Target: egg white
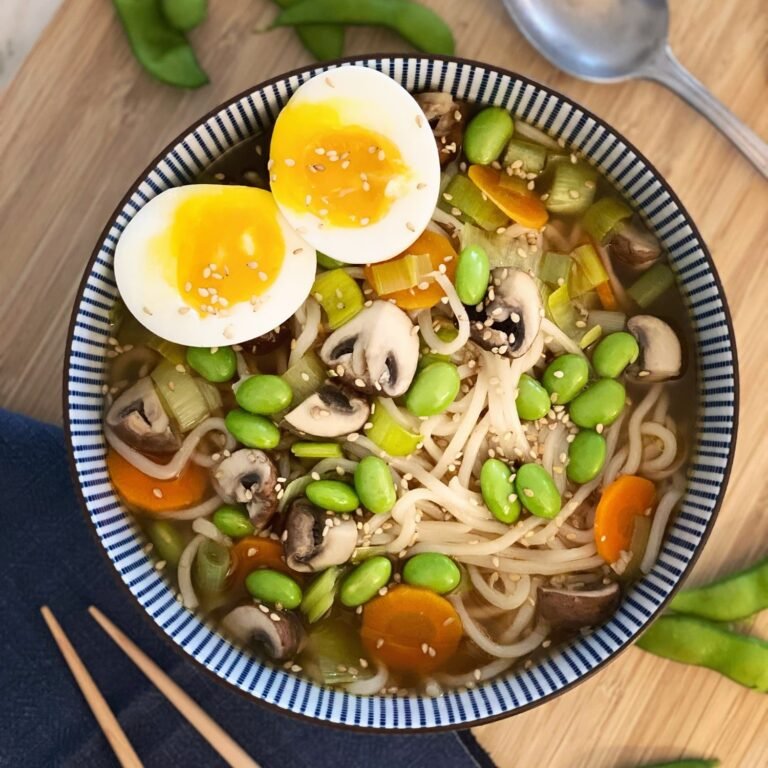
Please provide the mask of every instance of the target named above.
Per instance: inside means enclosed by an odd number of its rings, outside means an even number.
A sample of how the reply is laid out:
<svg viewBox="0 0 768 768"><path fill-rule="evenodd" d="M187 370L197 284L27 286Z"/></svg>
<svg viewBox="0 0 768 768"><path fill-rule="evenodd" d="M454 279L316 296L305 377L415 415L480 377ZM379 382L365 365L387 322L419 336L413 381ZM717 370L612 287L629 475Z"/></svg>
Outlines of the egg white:
<svg viewBox="0 0 768 768"><path fill-rule="evenodd" d="M299 87L286 106L329 101L343 104L340 116L344 124L358 125L383 135L396 145L409 174L394 194L390 209L377 221L359 228L333 226L311 213L297 210L282 203L279 194L274 194L277 205L290 224L318 250L342 262L353 264L375 263L391 258L403 252L429 224L439 196L440 172L439 155L431 129L420 107L411 94L387 75L364 66L345 65L314 77ZM281 120L278 114L273 137L281 130ZM279 163L274 170L279 174Z"/></svg>
<svg viewBox="0 0 768 768"><path fill-rule="evenodd" d="M150 331L163 338L186 346L211 347L241 343L269 332L293 315L309 294L316 272L316 251L292 229L274 205L271 194L265 190L251 190L267 197L261 203L274 206L274 213L285 243L284 260L275 280L254 305L249 301L236 303L227 308L227 316L202 316L187 303L177 284L168 281L161 262L156 256L156 243L171 227L175 211L182 202L197 195L224 194L232 187L208 185L189 185L164 191L140 209L122 233L115 250L114 272L120 294L129 311Z"/></svg>

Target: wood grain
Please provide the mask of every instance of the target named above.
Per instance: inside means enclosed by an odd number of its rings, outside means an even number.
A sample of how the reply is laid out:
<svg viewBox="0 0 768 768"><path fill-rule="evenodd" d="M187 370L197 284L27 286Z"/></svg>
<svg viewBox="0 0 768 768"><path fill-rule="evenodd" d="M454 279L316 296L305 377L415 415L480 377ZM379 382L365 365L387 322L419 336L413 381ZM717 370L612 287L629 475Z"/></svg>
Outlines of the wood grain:
<svg viewBox="0 0 768 768"><path fill-rule="evenodd" d="M159 150L182 129L224 99L264 79L309 61L288 29L258 35L253 29L265 26L275 11L267 0L231 0L211 4L211 18L192 38L214 84L194 93L181 93L150 81L137 69L106 0L67 0L0 102L0 287L0 404L50 421L60 420L60 376L67 323L80 273L107 218L131 182ZM426 0L450 22L456 33L459 54L513 69L564 92L612 123L647 155L678 192L711 249L729 297L739 349L741 380L741 422L736 460L725 506L691 582L700 582L750 562L765 553L768 525L765 507L768 419L763 381L768 355L768 260L765 253L768 185L710 124L659 85L641 82L602 86L582 83L554 70L533 52L508 20L499 0ZM768 708L764 699L712 674L661 661L632 648L605 670L570 693L529 713L475 730L501 768L613 768L682 755L716 755L733 768L761 768L768 765ZM768 135L767 78L768 10L763 0L673 0L671 42L681 61L741 118L763 136ZM357 29L348 34L348 53L406 50L400 41L383 31ZM754 630L768 635L768 616L762 616Z"/></svg>

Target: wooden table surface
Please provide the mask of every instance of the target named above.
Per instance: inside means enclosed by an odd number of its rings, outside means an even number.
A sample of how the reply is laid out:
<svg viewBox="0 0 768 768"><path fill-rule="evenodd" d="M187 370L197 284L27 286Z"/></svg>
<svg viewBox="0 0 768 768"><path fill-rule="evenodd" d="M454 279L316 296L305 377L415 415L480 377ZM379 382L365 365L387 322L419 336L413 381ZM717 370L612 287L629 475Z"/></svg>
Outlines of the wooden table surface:
<svg viewBox="0 0 768 768"><path fill-rule="evenodd" d="M209 21L191 36L213 84L194 93L179 92L151 81L137 69L107 0L67 0L6 92L0 98L0 405L51 421L60 421L60 378L66 330L76 287L87 259L109 214L138 173L171 138L221 101L257 82L310 61L289 30L255 34L275 13L268 0L212 1ZM644 152L678 192L710 247L729 298L738 340L741 378L741 420L736 460L726 501L714 532L690 582L700 582L746 564L767 553L768 517L766 510L768 409L763 375L768 368L768 257L766 253L768 186L734 148L701 117L659 85L641 82L602 86L583 83L558 72L532 51L506 16L499 0L428 0L454 27L458 54L510 68L561 91L605 118ZM617 661L572 692L526 714L474 730L501 768L619 768L686 755L719 756L726 767L757 768L768 766L768 708L765 697L742 689L712 673L668 663L631 648ZM763 0L672 0L671 42L679 58L734 111L764 137L768 134L768 8ZM348 34L348 54L408 50L387 32L359 29ZM768 635L768 614L753 626L756 632Z"/></svg>

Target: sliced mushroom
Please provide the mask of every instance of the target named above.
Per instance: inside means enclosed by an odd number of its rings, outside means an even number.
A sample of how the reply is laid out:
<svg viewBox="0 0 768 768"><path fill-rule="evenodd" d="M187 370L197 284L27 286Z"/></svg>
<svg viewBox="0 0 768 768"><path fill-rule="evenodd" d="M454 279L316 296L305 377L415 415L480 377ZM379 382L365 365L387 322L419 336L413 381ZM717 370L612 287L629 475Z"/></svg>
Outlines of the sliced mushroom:
<svg viewBox="0 0 768 768"><path fill-rule="evenodd" d="M636 270L645 270L658 260L661 250L658 240L643 226L632 221L628 221L619 225L611 236L607 243L607 248L611 257Z"/></svg>
<svg viewBox="0 0 768 768"><path fill-rule="evenodd" d="M315 506L305 498L301 497L293 501L290 505L285 528L286 536L284 546L286 554L286 562L291 569L301 572L321 571L333 565L337 565L347 562L352 555L357 543L357 527L353 520L326 513Z"/></svg>
<svg viewBox="0 0 768 768"><path fill-rule="evenodd" d="M427 92L415 95L416 99L432 129L438 148L441 166L444 166L459 156L462 144L464 127L468 113L468 105L464 102L456 101L450 93L444 92Z"/></svg>
<svg viewBox="0 0 768 768"><path fill-rule="evenodd" d="M497 268L492 271L492 281L482 305L468 308L472 339L483 348L514 358L521 357L530 347L540 330L543 308L539 290L531 276L520 270L505 268Z"/></svg>
<svg viewBox="0 0 768 768"><path fill-rule="evenodd" d="M617 609L620 599L620 589L616 582L599 589L579 591L546 587L540 587L538 591L538 610L541 617L554 626L565 629L577 629L582 627L595 626L608 619Z"/></svg>
<svg viewBox="0 0 768 768"><path fill-rule="evenodd" d="M226 503L245 503L252 523L257 530L264 528L277 509L278 503L276 491L277 477L277 469L265 453L255 449L244 448L236 451L220 462L214 473L213 482L215 489Z"/></svg>
<svg viewBox="0 0 768 768"><path fill-rule="evenodd" d="M120 395L111 406L106 417L106 422L120 439L137 450L155 453L168 453L177 451L181 444L180 438L174 429L150 378L145 376Z"/></svg>
<svg viewBox="0 0 768 768"><path fill-rule="evenodd" d="M680 342L676 333L666 322L650 315L636 315L627 321L627 329L636 339L640 347L640 354L637 361L627 369L628 376L633 380L639 382L658 382L679 376L682 369L682 351Z"/></svg>
<svg viewBox="0 0 768 768"><path fill-rule="evenodd" d="M282 344L287 343L290 336L290 330L287 324L281 324L274 329L260 336L245 342L241 344L242 350L247 353L254 355L259 355L266 354L272 351Z"/></svg>
<svg viewBox="0 0 768 768"><path fill-rule="evenodd" d="M245 645L261 646L272 659L280 661L292 658L300 651L304 643L305 635L300 622L292 613L263 605L259 603L251 603L234 608L222 619L222 628L236 639Z"/></svg>
<svg viewBox="0 0 768 768"><path fill-rule="evenodd" d="M388 301L375 301L371 306L362 310L350 321L330 335L321 348L320 356L328 366L335 369L343 379L368 394L383 393L390 397L396 397L406 392L415 374L419 353L419 344L415 327L406 313Z"/></svg>
<svg viewBox="0 0 768 768"><path fill-rule="evenodd" d="M365 424L370 413L370 405L366 399L342 387L330 383L326 383L285 416L285 422L300 433L320 437L337 437L359 431Z"/></svg>

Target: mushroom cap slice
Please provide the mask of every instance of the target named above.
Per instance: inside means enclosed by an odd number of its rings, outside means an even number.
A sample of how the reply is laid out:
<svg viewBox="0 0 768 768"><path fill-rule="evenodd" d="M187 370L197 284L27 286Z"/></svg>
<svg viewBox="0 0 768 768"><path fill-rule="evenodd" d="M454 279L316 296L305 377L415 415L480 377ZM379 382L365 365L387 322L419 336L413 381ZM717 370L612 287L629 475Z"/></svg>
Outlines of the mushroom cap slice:
<svg viewBox="0 0 768 768"><path fill-rule="evenodd" d="M620 588L616 582L598 589L578 591L548 587L540 587L538 591L538 611L542 618L554 626L565 629L577 629L589 626L596 626L609 618L617 609L620 599Z"/></svg>
<svg viewBox="0 0 768 768"><path fill-rule="evenodd" d="M519 270L502 267L493 270L491 282L481 307L468 307L471 337L480 347L514 358L520 357L527 352L540 330L543 308L539 290L531 275Z"/></svg>
<svg viewBox="0 0 768 768"><path fill-rule="evenodd" d="M656 382L678 377L682 370L682 351L679 339L674 330L664 321L651 315L636 315L628 320L627 329L636 339L640 348L640 354L637 361L626 369L630 379L639 383Z"/></svg>
<svg viewBox="0 0 768 768"><path fill-rule="evenodd" d="M285 416L285 422L300 433L320 437L336 437L349 434L360 430L366 422L370 413L370 406L367 400L343 388L330 383L326 383Z"/></svg>
<svg viewBox="0 0 768 768"><path fill-rule="evenodd" d="M320 357L330 367L336 369L342 379L369 394L382 393L390 397L398 397L406 392L415 374L419 356L419 341L412 322L406 313L388 301L375 301L328 337L321 348Z"/></svg>
<svg viewBox="0 0 768 768"><path fill-rule="evenodd" d="M265 606L259 603L250 603L235 608L226 615L222 621L223 629L244 645L262 646L271 658L278 661L293 658L302 648L305 638L305 634L300 622L292 613Z"/></svg>
<svg viewBox="0 0 768 768"><path fill-rule="evenodd" d="M214 488L226 503L245 503L252 523L257 530L266 526L278 507L276 488L278 474L275 465L263 451L246 448L236 451L219 463L213 475Z"/></svg>
<svg viewBox="0 0 768 768"><path fill-rule="evenodd" d="M611 257L636 270L644 270L648 268L658 260L661 254L661 248L657 239L643 226L633 222L629 221L619 226L613 233L607 243L607 248Z"/></svg>
<svg viewBox="0 0 768 768"><path fill-rule="evenodd" d="M353 520L325 513L302 496L292 502L289 509L285 527L286 535L284 546L288 566L295 571L304 572L320 571L332 566L347 562L352 555L357 544L357 527Z"/></svg>
<svg viewBox="0 0 768 768"><path fill-rule="evenodd" d="M466 102L456 101L450 93L438 91L418 94L414 97L422 110L432 130L438 148L441 166L445 166L460 155L463 139L464 127L468 113L468 106Z"/></svg>
<svg viewBox="0 0 768 768"><path fill-rule="evenodd" d="M177 451L181 444L180 437L173 428L152 381L149 377L143 377L119 396L114 402L107 413L106 422L120 439L137 450L158 453L168 453Z"/></svg>

